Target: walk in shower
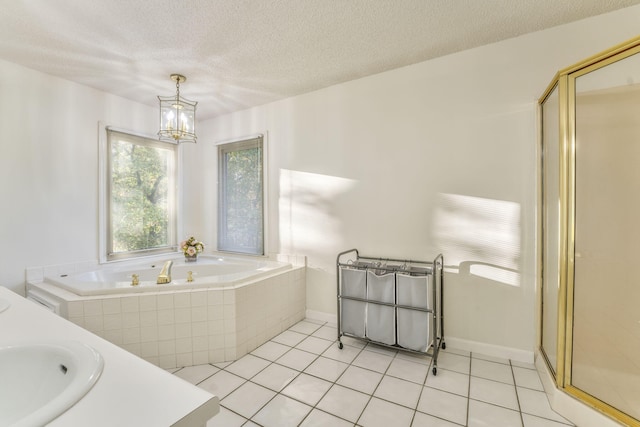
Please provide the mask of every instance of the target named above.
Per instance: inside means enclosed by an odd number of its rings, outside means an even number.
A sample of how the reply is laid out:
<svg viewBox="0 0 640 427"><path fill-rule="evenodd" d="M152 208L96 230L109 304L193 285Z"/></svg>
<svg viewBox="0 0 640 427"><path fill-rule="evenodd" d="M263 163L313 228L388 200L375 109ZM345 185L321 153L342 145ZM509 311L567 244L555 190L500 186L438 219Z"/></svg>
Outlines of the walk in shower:
<svg viewBox="0 0 640 427"><path fill-rule="evenodd" d="M540 311L540 351L558 388L622 423L640 427L640 271L637 264L640 260L640 37L558 72L540 100L541 137L540 154Z"/></svg>

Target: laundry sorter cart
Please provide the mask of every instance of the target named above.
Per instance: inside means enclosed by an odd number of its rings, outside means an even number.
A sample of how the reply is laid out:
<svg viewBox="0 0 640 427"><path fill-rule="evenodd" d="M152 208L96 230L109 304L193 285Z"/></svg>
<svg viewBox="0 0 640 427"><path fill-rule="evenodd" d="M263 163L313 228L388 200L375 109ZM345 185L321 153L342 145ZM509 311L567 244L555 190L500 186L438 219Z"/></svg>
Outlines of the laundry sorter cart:
<svg viewBox="0 0 640 427"><path fill-rule="evenodd" d="M439 254L433 261L402 260L376 257L361 256L356 248L340 253L337 257L337 321L339 349L343 348L342 337L346 336L360 339L380 345L411 352L431 355L433 359L432 374L437 375L437 361L440 348L445 349L443 317L443 270L444 264L443 255Z"/></svg>

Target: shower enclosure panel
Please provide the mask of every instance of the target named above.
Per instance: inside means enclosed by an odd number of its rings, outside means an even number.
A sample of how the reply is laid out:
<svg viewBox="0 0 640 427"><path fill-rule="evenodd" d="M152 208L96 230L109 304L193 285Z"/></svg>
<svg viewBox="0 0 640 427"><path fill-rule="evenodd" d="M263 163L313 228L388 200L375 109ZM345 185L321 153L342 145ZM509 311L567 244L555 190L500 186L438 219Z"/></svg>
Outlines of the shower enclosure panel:
<svg viewBox="0 0 640 427"><path fill-rule="evenodd" d="M639 239L640 193L640 122L637 115L640 102L640 84L637 77L640 69L640 37L636 37L557 72L540 99L539 193L540 243L538 277L540 281L538 346L545 362L538 368L551 374L557 388L623 425L640 427L640 364L637 356L640 350L638 311L640 272L635 266L640 253Z"/></svg>

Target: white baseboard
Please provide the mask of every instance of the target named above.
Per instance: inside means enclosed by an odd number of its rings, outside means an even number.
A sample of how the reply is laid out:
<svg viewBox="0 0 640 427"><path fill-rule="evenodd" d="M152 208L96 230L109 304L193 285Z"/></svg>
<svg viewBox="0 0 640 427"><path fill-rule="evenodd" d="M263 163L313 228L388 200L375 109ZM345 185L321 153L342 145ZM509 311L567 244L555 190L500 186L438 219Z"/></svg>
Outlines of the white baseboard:
<svg viewBox="0 0 640 427"><path fill-rule="evenodd" d="M445 336L444 340L448 349L449 347L474 353L479 353L484 355L517 361L534 364L534 351L529 351L479 342L475 341Z"/></svg>
<svg viewBox="0 0 640 427"><path fill-rule="evenodd" d="M332 326L337 327L337 315L318 311L310 310L307 309L305 314L306 318L313 320L318 321L326 322Z"/></svg>
<svg viewBox="0 0 640 427"><path fill-rule="evenodd" d="M534 352L513 348L484 343L480 342L445 336L445 342L448 347L461 350L484 354L484 355L528 363L534 363ZM333 326L337 326L337 315L306 309L306 318L317 321L326 322Z"/></svg>

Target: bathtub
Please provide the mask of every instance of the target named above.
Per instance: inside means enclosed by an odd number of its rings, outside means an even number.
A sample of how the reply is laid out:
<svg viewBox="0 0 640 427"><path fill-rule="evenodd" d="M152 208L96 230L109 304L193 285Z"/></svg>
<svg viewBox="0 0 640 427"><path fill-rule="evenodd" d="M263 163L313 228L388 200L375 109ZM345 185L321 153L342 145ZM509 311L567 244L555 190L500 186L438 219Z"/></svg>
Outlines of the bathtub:
<svg viewBox="0 0 640 427"><path fill-rule="evenodd" d="M99 266L91 262L60 266L32 267L27 269L27 298L48 308L72 322L164 369L236 360L287 329L306 316L306 256L278 255L277 260L249 257L218 255L201 255L196 263L185 263L184 257L171 257L152 257L136 261L125 261ZM171 283L158 285L156 279L167 259L174 260ZM132 274L139 276L139 285L132 286ZM186 281L188 271L192 272L193 282Z"/></svg>
<svg viewBox="0 0 640 427"><path fill-rule="evenodd" d="M145 262L125 262L90 271L71 274L63 273L44 277L45 280L61 288L82 296L132 293L176 291L186 289L209 288L229 288L248 280L254 280L267 275L285 271L291 268L291 263L280 262L258 259L249 259L201 255L196 262L185 262L184 257L168 257L152 259ZM172 260L171 283L157 285L157 278L164 264L167 260ZM134 286L132 280L134 274L138 275L139 284ZM187 282L188 272L191 272L192 282Z"/></svg>

